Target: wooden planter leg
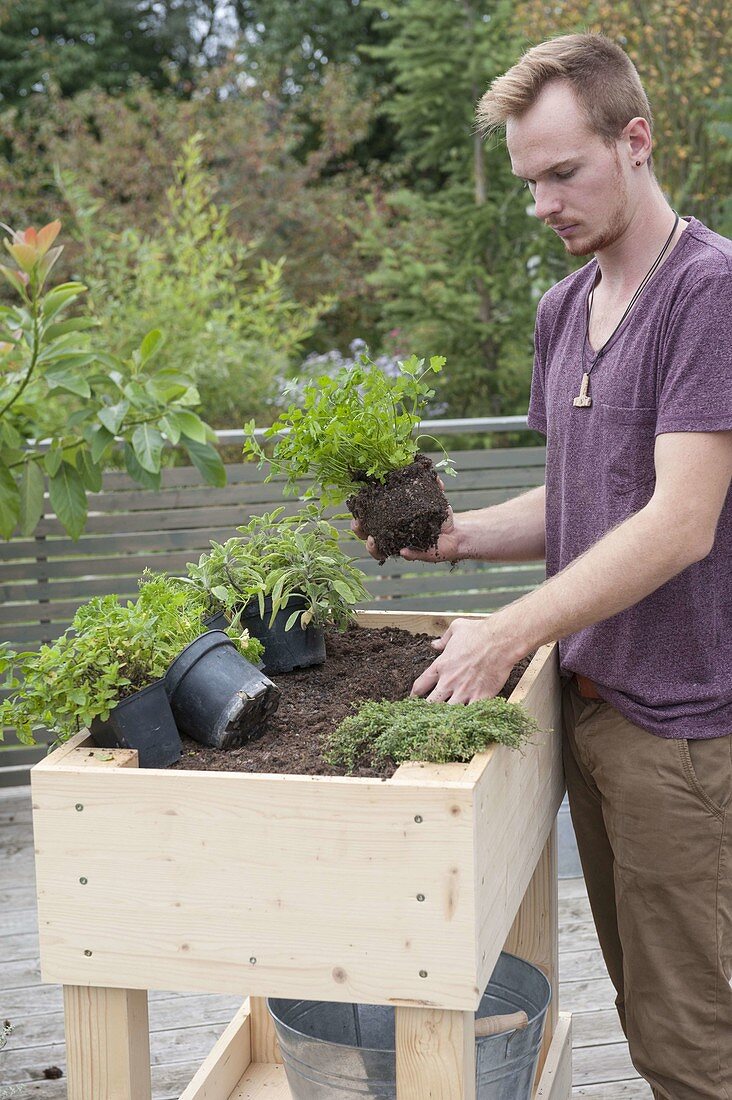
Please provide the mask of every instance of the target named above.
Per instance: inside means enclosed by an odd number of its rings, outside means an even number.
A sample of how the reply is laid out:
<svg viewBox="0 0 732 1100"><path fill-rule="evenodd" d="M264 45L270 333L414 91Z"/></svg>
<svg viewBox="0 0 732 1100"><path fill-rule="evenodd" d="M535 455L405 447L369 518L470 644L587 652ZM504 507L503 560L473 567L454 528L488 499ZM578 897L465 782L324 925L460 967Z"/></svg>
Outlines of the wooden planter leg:
<svg viewBox="0 0 732 1100"><path fill-rule="evenodd" d="M273 1021L267 1009L266 998L251 996L249 1000L251 1035L251 1058L252 1062L274 1063L281 1062L282 1059Z"/></svg>
<svg viewBox="0 0 732 1100"><path fill-rule="evenodd" d="M151 1100L150 1054L147 991L97 987L63 986L66 1035L68 1100Z"/></svg>
<svg viewBox="0 0 732 1100"><path fill-rule="evenodd" d="M396 1054L397 1100L475 1100L475 1057L474 1014L470 1012L403 1007L396 1007Z"/></svg>
<svg viewBox="0 0 732 1100"><path fill-rule="evenodd" d="M537 1070L537 1081L541 1078L543 1068L558 1021L559 1008L558 893L557 857L557 825L555 821L503 949L536 964L546 975L552 987L552 1000L547 1014L542 1045Z"/></svg>

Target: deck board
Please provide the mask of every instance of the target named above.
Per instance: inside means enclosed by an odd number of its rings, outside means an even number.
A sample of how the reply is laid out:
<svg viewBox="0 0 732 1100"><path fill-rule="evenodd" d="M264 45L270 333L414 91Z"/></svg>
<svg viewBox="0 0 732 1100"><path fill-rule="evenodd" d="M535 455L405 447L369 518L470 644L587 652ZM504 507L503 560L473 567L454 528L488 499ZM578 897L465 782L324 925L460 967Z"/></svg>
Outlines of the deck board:
<svg viewBox="0 0 732 1100"><path fill-rule="evenodd" d="M61 987L42 985L39 976L32 834L29 787L0 789L0 980L0 1020L9 1019L15 1028L6 1047L0 1053L0 1080L3 1086L21 1086L23 1100L66 1100L65 1079L45 1080L42 1071L53 1065L65 1070ZM639 1079L632 1066L613 1006L614 992L603 965L591 919L584 882L580 878L560 880L560 1009L573 1012L573 1096L597 1100L651 1100L651 1090ZM241 997L153 992L149 996L153 1093L153 1100L177 1100L212 1045L241 1004Z"/></svg>

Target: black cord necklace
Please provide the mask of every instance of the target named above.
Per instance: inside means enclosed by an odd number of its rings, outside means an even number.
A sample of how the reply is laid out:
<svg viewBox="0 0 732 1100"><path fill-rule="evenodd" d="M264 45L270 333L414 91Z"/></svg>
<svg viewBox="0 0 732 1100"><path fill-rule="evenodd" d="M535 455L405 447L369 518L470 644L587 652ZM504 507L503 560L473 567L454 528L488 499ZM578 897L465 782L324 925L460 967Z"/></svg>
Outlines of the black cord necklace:
<svg viewBox="0 0 732 1100"><path fill-rule="evenodd" d="M676 211L673 227L660 252L649 270L633 295L620 320L608 338L597 352L586 371L584 369L585 347L589 345L589 329L595 288L597 284L597 275L594 281L587 302L585 331L582 349L582 357L583 375L579 395L573 399L573 406L583 408L592 406L592 399L589 392L590 373L594 367L611 345L617 333L639 297L663 260L675 233L680 218Z"/></svg>

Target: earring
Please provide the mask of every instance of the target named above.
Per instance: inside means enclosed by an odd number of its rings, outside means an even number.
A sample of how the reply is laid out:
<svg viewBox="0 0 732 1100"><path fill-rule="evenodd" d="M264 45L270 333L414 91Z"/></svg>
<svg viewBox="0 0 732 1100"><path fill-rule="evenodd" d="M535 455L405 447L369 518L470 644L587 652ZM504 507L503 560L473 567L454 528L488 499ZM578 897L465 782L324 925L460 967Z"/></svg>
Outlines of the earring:
<svg viewBox="0 0 732 1100"><path fill-rule="evenodd" d="M634 163L636 163L636 166L641 166L642 161L638 160Z"/></svg>

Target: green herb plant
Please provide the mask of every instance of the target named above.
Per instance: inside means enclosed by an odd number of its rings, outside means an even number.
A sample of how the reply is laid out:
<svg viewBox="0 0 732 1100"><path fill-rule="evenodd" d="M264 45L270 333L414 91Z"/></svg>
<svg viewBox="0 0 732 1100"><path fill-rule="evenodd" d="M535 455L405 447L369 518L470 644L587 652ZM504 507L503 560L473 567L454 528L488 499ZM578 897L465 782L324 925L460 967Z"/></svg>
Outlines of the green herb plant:
<svg viewBox="0 0 732 1100"><path fill-rule="evenodd" d="M323 505L341 503L358 490L366 479L375 479L383 483L391 471L408 466L415 460L422 439L431 439L444 454L437 468L452 476L455 472L445 451L432 436L415 435L424 410L435 395L426 378L441 371L445 362L444 357L432 356L428 364L414 356L399 364L399 375L392 379L363 354L357 363L340 371L333 377L324 376L305 386L303 406L291 405L263 434L265 441L278 437L269 457L255 437L253 420L244 426L248 437L243 450L245 458L258 461L261 468L268 460L270 468L266 481L283 472L287 477L284 493L297 494L304 478L311 481L304 498L318 497Z"/></svg>
<svg viewBox="0 0 732 1100"><path fill-rule="evenodd" d="M519 749L538 729L536 723L522 706L497 697L461 706L415 698L396 701L365 702L354 715L346 718L323 742L325 760L333 766L344 766L352 772L361 761L373 764L389 760L398 765L405 761L428 761L438 763L469 760L493 742Z"/></svg>
<svg viewBox="0 0 732 1100"><path fill-rule="evenodd" d="M80 607L67 631L51 645L44 645L37 651L14 653L6 648L0 655L0 670L11 693L0 705L0 740L6 728L14 728L19 741L34 745L34 730L44 727L55 732L59 741L65 741L97 717L105 721L114 705L161 678L176 656L203 632L204 599L189 586L164 574L145 573L141 579L138 599L121 604L116 595L98 596ZM233 637L243 655L252 661L258 660L264 650L258 640L232 630Z"/></svg>
<svg viewBox="0 0 732 1100"><path fill-rule="evenodd" d="M284 625L287 631L299 621L299 627L332 625L344 630L352 620L354 605L370 597L363 584L364 575L341 549L337 529L323 517L317 506L310 504L292 516L284 516L284 507L256 517L237 529L241 534L222 544L212 541L210 551L202 555L197 564L188 565L188 580L205 597L208 613L223 610L237 630L244 610L256 599L261 617L265 617L265 598L272 597L270 624L294 594L305 598L306 608L292 611Z"/></svg>

